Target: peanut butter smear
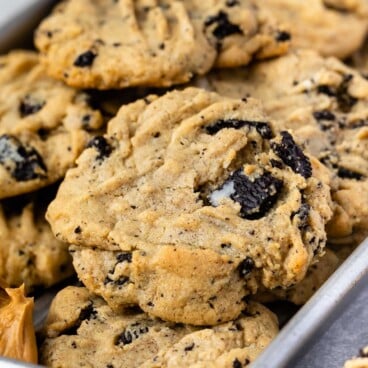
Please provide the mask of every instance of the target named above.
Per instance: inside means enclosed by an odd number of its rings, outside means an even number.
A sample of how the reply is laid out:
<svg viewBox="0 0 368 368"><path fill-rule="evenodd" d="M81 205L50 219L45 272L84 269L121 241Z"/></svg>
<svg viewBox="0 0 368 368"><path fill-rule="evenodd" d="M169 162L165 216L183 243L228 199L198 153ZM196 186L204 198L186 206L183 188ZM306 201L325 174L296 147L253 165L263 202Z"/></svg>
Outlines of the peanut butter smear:
<svg viewBox="0 0 368 368"><path fill-rule="evenodd" d="M31 363L37 363L37 348L34 328L33 323L33 313L34 303L33 298L29 298L25 297L24 284L18 288L4 288L0 281L0 355L11 358L20 360Z"/></svg>

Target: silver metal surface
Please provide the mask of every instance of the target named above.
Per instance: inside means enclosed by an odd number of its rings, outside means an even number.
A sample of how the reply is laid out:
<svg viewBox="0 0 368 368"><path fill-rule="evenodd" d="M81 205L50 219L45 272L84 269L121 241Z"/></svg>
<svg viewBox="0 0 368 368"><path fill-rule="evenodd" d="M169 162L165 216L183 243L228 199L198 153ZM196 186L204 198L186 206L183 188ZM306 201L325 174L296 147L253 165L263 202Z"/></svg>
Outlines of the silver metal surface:
<svg viewBox="0 0 368 368"><path fill-rule="evenodd" d="M27 46L31 45L33 36L33 32L38 23L56 1L54 0L0 0L1 11L0 12L0 52L2 53L6 51L11 47L13 48Z"/></svg>
<svg viewBox="0 0 368 368"><path fill-rule="evenodd" d="M0 358L0 368L38 368L42 367L40 365L28 364L24 363L20 361L15 360L6 358Z"/></svg>
<svg viewBox="0 0 368 368"><path fill-rule="evenodd" d="M314 339L318 338L322 330L326 329L334 320L338 318L346 304L368 284L368 239L366 239L350 256L315 294L296 314L281 331L274 341L270 345L252 365L252 368L275 368L292 367L295 363L306 351ZM367 328L365 325L361 328Z"/></svg>

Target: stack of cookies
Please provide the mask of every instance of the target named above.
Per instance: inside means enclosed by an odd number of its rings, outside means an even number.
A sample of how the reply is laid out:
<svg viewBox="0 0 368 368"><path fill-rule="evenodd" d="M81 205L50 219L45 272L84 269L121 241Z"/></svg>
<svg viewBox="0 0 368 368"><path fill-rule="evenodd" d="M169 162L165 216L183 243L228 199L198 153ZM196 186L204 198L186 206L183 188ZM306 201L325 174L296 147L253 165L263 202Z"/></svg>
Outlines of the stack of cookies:
<svg viewBox="0 0 368 368"><path fill-rule="evenodd" d="M92 136L93 132L99 130L103 122L101 113L88 105L86 95L47 76L37 54L32 51L14 51L0 58L0 104L1 108L0 125L0 255L1 262L0 277L10 286L15 287L24 283L29 292L41 287L48 287L72 274L73 270L68 252L68 245L57 240L53 235L45 217L46 208L56 194L56 183L62 179Z"/></svg>
<svg viewBox="0 0 368 368"><path fill-rule="evenodd" d="M277 317L261 303L284 299L302 305L368 233L368 82L358 70L336 59L351 56L356 68L368 61L360 50L368 30L368 4L363 0L312 0L307 4L294 0L211 0L207 1L99 0L63 0L35 31L35 44L40 52L14 51L0 59L0 102L3 107L0 119L0 189L4 236L3 274L10 284L49 285L72 273L71 260L82 286L69 286L59 292L53 302L41 337L40 362L48 367L245 367L252 362L278 333ZM346 43L346 28L352 38Z"/></svg>

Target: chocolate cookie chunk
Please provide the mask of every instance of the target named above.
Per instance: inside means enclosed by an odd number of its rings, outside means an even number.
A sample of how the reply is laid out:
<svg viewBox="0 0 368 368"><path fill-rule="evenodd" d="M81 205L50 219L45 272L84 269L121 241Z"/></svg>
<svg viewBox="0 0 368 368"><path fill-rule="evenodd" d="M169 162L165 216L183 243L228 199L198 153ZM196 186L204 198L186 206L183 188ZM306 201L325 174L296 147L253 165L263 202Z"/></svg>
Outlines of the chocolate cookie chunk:
<svg viewBox="0 0 368 368"><path fill-rule="evenodd" d="M255 291L258 283L272 287L287 286L301 280L314 256L324 247L326 236L324 227L331 214L329 188L319 177L320 162L294 148L289 154L313 169L307 175L296 166L290 165L287 158L275 148L283 144L284 137L275 133L272 124L255 99L244 101L226 98L199 89L189 88L182 91L171 92L159 98L153 96L122 107L116 117L110 121L105 139L111 149L109 156L101 160L95 147L87 148L78 160L78 167L70 170L47 214L54 231L60 238L72 244L109 250L137 251L132 259L137 268L138 303L143 310L167 320L203 325L236 318L244 306L243 296ZM254 266L248 272L243 272L244 260L251 258ZM220 122L235 120L259 124L225 124ZM289 143L296 145L289 133L285 131ZM182 308L171 308L172 303L177 303ZM215 126L216 133L208 129ZM128 297L126 304L132 303Z"/></svg>
<svg viewBox="0 0 368 368"><path fill-rule="evenodd" d="M47 77L43 68L39 63L37 54L29 51L14 51L7 55L0 56L0 106L1 110L0 125L0 199L32 191L52 183L63 177L67 169L73 165L76 158L92 136L92 132L100 128L102 124L102 118L100 112L89 107L88 96Z"/></svg>

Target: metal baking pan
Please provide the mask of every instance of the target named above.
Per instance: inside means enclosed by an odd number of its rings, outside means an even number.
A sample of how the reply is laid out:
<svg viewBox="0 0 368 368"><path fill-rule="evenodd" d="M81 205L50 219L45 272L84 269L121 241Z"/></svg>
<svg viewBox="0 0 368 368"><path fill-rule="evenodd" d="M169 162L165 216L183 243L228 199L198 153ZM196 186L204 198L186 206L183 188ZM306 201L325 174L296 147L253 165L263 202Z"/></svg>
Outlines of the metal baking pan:
<svg viewBox="0 0 368 368"><path fill-rule="evenodd" d="M322 332L326 331L333 322L339 319L345 309L354 301L356 297L368 284L368 239L366 239L315 294L289 321L281 330L278 336L251 366L255 368L279 368L298 367L298 363L312 349L314 343L319 339ZM22 47L31 44L34 29L42 18L57 1L53 0L14 0L16 1L2 1L2 10L0 14L0 53L5 52L11 48ZM46 316L51 299L55 295L56 289L51 289L36 299L34 318L36 329L40 328ZM0 357L0 368L38 367L35 365L27 364L17 361ZM328 364L329 368L342 367L342 362L337 360L333 363ZM368 342L368 327L362 326L367 329L367 344ZM308 364L302 367L316 367ZM356 350L360 347L356 346Z"/></svg>
<svg viewBox="0 0 368 368"><path fill-rule="evenodd" d="M301 309L297 312L280 332L276 338L251 366L253 368L280 368L293 367L297 366L297 362L309 351L315 341L319 339L323 332L327 330L330 325L342 315L344 309L348 307L349 303L354 303L356 297L368 284L368 239L366 239L329 278L325 283ZM328 368L342 367L343 364L336 359L331 359ZM361 328L366 329L368 334L368 326L361 325ZM368 340L360 342L361 344L368 343ZM356 353L360 346L356 346ZM310 365L311 368L315 366Z"/></svg>

